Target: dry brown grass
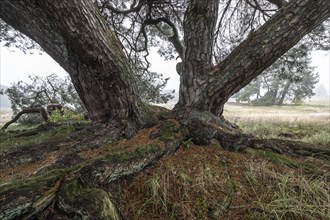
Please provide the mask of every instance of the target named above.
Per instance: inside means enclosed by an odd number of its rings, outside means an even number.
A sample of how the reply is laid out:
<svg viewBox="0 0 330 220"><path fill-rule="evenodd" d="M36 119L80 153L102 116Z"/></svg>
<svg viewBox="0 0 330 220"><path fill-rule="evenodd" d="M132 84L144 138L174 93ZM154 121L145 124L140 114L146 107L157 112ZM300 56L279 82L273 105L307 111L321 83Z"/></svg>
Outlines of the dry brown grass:
<svg viewBox="0 0 330 220"><path fill-rule="evenodd" d="M325 219L329 213L327 209L329 200L330 191L328 174L330 167L324 167L323 162L315 163L315 167L322 167L317 175L305 172L304 161L298 163L295 159L282 156L273 162L263 156L263 154L255 155L224 151L218 146L213 145L207 147L193 145L188 148L181 147L174 155L164 158L154 166L135 176L116 183L112 188L121 189L115 192L115 196L125 217L131 219L243 219ZM288 166L289 160L298 166L294 168ZM271 156L276 158L276 153Z"/></svg>
<svg viewBox="0 0 330 220"><path fill-rule="evenodd" d="M294 106L293 105L287 106L254 106L229 103L226 104L224 114L226 118L232 121L256 121L261 122L266 121L275 122L292 122L315 123L330 123L330 106L314 106L310 105Z"/></svg>
<svg viewBox="0 0 330 220"><path fill-rule="evenodd" d="M314 144L322 144L330 147L330 106L274 106L266 107L231 104L227 104L224 113L225 117L230 121L236 124L246 133L251 133L260 138L273 138L288 139L302 141Z"/></svg>
<svg viewBox="0 0 330 220"><path fill-rule="evenodd" d="M293 170L285 173L280 173L273 170L272 164L265 160L261 162L256 163L252 161L248 161L246 165L249 169L246 173L246 178L254 194L255 199L251 203L256 212L251 213L251 218L254 219L303 219L328 219L330 216L330 185L329 172L319 176L308 176Z"/></svg>

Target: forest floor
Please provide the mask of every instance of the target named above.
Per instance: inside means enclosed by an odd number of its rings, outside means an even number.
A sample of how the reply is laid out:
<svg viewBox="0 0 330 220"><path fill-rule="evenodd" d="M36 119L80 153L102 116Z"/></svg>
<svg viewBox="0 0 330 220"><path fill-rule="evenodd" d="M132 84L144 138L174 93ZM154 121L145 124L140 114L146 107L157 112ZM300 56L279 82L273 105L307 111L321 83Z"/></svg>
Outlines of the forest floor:
<svg viewBox="0 0 330 220"><path fill-rule="evenodd" d="M233 152L224 150L217 142L207 146L196 146L190 140L186 140L175 153L162 158L153 165L146 168L143 172L120 179L114 183L109 188L122 215L129 219L255 219L330 219L330 160L320 157L311 157L282 155L272 152L253 149L248 149L243 152ZM5 132L0 133L0 196L2 187L10 182L21 181L36 175L46 167L51 165L65 150L76 144L71 135L87 126L89 123L64 123L54 126L36 126L28 127L13 125ZM329 106L309 106L256 107L245 105L228 104L224 113L225 117L236 124L246 133L252 133L261 138L277 138L295 140L322 145L326 148L330 148L330 111ZM133 139L107 143L93 150L82 150L78 153L83 160L92 160L106 154L114 154L120 152L133 151L142 146L153 143L149 137L155 128L142 129Z"/></svg>

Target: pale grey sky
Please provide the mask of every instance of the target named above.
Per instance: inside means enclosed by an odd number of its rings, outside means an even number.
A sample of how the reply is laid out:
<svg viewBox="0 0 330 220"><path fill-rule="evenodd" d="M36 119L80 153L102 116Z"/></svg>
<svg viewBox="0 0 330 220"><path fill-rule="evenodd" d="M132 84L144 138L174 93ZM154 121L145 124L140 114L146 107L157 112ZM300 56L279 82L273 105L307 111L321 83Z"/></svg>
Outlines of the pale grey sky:
<svg viewBox="0 0 330 220"><path fill-rule="evenodd" d="M28 75L33 74L43 76L49 75L55 73L61 76L66 76L67 74L54 60L45 53L41 55L37 54L25 54L19 50L15 49L9 49L5 47L0 47L0 83L9 87L11 83L20 80L27 80ZM152 70L163 73L164 77L171 77L167 85L167 89L174 89L178 91L180 78L175 69L176 62L172 61L165 61L161 58L153 51L150 59L152 66ZM320 78L319 84L323 84L327 89L329 95L330 79L330 51L316 51L312 53L312 65L316 67L315 71L319 72Z"/></svg>
<svg viewBox="0 0 330 220"><path fill-rule="evenodd" d="M4 47L0 47L0 83L9 87L12 82L16 82L20 80L27 80L29 75L33 74L35 75L46 76L55 73L61 76L66 76L67 74L51 57L44 53L42 55L38 54L25 54L21 51L17 49L8 48ZM176 68L175 67L176 63L172 61L165 61L157 55L156 51L152 51L153 56L149 59L152 64L152 71L155 71L163 73L164 77L170 77L170 80L168 82L168 89L174 89L178 90L179 84L179 76L176 72Z"/></svg>

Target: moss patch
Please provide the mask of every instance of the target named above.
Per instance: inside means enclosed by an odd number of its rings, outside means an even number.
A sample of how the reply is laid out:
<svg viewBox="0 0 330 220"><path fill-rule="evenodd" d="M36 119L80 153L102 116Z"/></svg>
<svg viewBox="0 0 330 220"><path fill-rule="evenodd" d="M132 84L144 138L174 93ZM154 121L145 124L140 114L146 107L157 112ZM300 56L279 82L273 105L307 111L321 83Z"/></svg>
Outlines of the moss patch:
<svg viewBox="0 0 330 220"><path fill-rule="evenodd" d="M101 189L97 188L89 188L82 185L78 180L74 180L73 182L67 183L62 191L61 191L59 199L59 204L68 214L72 214L74 218L89 219L87 218L100 219L107 219L120 220L119 216L115 206L110 199L108 193Z"/></svg>
<svg viewBox="0 0 330 220"><path fill-rule="evenodd" d="M258 157L262 157L274 163L284 165L291 168L300 168L305 170L306 171L316 171L317 169L316 167L311 164L303 162L298 161L300 160L289 158L291 157L279 154L269 151L257 150L249 148L246 151Z"/></svg>

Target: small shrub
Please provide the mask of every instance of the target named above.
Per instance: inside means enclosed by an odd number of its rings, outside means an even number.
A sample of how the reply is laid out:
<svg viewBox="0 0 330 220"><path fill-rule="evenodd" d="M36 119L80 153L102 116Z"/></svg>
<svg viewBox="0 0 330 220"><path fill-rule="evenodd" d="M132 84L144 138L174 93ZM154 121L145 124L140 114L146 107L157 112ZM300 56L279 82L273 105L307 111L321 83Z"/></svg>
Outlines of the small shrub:
<svg viewBox="0 0 330 220"><path fill-rule="evenodd" d="M84 120L84 118L82 114L69 110L65 109L65 110L61 112L62 111L57 110L53 111L52 112L50 116L50 121L53 122L58 123L56 122L71 121L79 121Z"/></svg>

